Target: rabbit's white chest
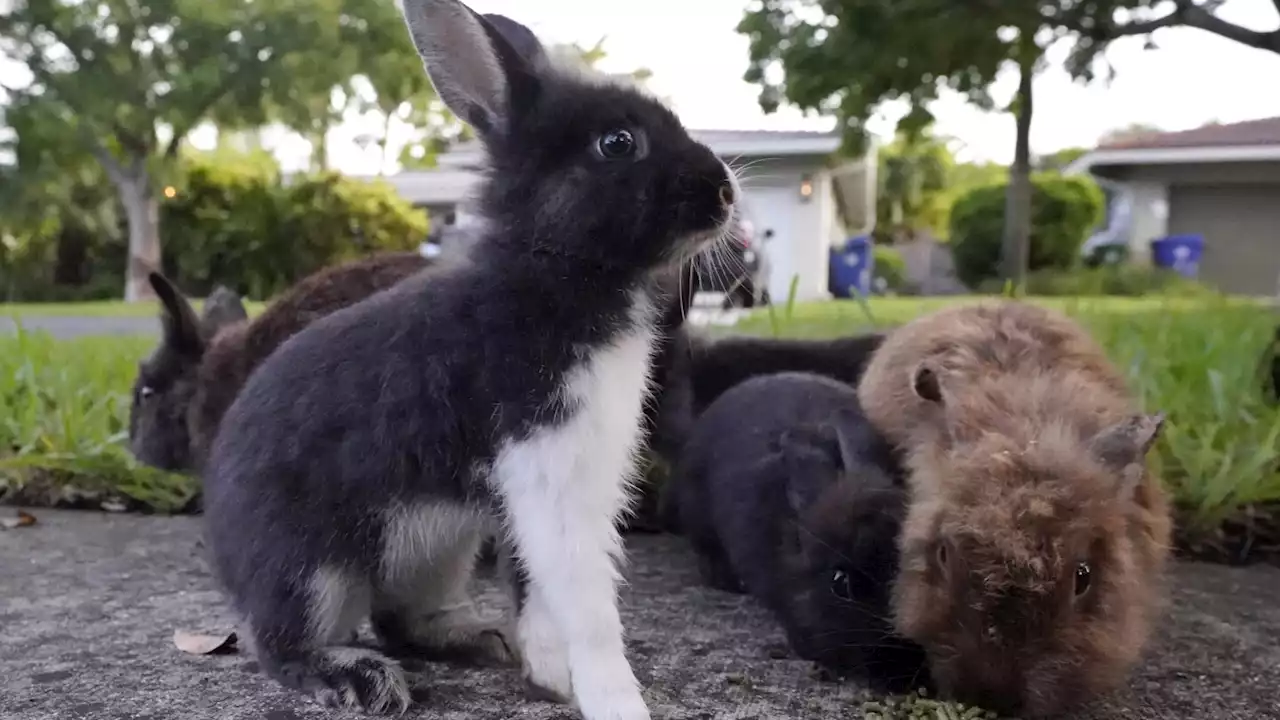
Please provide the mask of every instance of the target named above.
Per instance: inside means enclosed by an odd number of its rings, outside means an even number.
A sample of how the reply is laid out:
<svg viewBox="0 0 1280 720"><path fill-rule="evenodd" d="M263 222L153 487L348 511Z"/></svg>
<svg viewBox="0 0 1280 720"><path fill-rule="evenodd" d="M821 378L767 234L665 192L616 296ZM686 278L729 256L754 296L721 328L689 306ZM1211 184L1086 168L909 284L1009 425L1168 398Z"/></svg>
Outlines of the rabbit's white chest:
<svg viewBox="0 0 1280 720"><path fill-rule="evenodd" d="M633 310L634 328L608 345L594 350L567 374L561 392L566 405L573 409L566 421L541 428L522 440L509 442L500 449L493 478L497 483L517 485L503 489L520 497L529 494L572 497L577 511L613 517L623 508L633 477L643 409L649 390L651 363L656 337L650 302L642 296ZM509 512L522 512L518 503Z"/></svg>

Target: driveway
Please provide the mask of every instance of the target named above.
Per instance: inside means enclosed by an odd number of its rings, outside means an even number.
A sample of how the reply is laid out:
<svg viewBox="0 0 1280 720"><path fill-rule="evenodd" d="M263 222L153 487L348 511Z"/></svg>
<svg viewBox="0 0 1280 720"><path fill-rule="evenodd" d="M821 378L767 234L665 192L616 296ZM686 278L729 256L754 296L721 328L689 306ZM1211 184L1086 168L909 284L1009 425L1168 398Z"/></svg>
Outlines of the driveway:
<svg viewBox="0 0 1280 720"><path fill-rule="evenodd" d="M0 533L0 718L30 720L287 720L352 717L321 708L263 678L246 655L198 656L179 653L170 642L174 630L228 630L231 620L201 557L198 519L39 511L37 525ZM691 556L676 537L633 535L623 601L630 653L656 720L770 720L775 719L856 720L865 692L853 684L832 684L812 678L808 662L775 657L783 636L751 600L700 587ZM1077 717L1097 720L1213 719L1234 720L1280 718L1280 569L1236 569L1200 564L1179 564L1171 577L1172 606L1149 658L1126 690ZM405 717L439 720L576 719L562 707L523 700L516 672L431 665L411 669L419 700ZM500 604L495 587L485 578L480 583L486 603Z"/></svg>
<svg viewBox="0 0 1280 720"><path fill-rule="evenodd" d="M158 319L149 317L88 317L66 316L33 316L20 317L18 320L26 331L46 331L55 338L64 339L85 336L141 335L158 334L160 327ZM0 317L0 332L14 332L13 321L7 317Z"/></svg>
<svg viewBox="0 0 1280 720"><path fill-rule="evenodd" d="M152 335L160 332L159 319L151 317L89 317L29 315L18 319L23 327L30 331L44 331L56 338L63 339L86 336ZM746 312L740 309L724 310L719 308L720 296L714 293L708 298L704 293L690 311L688 321L695 326L712 325L731 325ZM13 321L8 317L0 315L0 333L13 332Z"/></svg>

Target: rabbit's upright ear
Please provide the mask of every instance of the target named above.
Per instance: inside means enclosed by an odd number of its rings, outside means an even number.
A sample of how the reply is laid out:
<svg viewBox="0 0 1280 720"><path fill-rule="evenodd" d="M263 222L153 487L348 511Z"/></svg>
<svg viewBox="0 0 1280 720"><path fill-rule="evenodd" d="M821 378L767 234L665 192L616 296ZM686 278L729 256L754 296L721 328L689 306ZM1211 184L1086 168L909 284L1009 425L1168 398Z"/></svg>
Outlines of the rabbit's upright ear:
<svg viewBox="0 0 1280 720"><path fill-rule="evenodd" d="M193 308L169 280L159 273L154 271L148 274L148 280L163 306L161 317L164 345L183 355L199 355L203 353L204 345L200 322Z"/></svg>
<svg viewBox="0 0 1280 720"><path fill-rule="evenodd" d="M543 46L528 28L501 15L479 15L457 0L403 0L403 12L410 35L438 95L455 114L473 127L483 139L490 139L503 133L523 110L531 105L539 85L537 70L544 60Z"/></svg>
<svg viewBox="0 0 1280 720"><path fill-rule="evenodd" d="M225 286L219 285L206 297L201 319L202 331L205 338L211 338L225 326L248 319L248 314L239 295Z"/></svg>

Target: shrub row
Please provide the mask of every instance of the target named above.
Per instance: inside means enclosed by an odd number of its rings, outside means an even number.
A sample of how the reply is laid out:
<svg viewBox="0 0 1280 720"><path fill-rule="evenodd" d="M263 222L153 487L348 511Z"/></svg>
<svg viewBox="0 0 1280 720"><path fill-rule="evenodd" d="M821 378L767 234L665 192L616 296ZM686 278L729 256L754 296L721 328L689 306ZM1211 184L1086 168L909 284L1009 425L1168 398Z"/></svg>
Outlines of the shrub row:
<svg viewBox="0 0 1280 720"><path fill-rule="evenodd" d="M203 161L192 161L174 197L163 202L161 214L165 270L189 293L203 294L220 282L252 298L265 299L279 292L294 281L325 266L377 251L411 250L421 244L428 231L426 214L408 204L387 184L347 179L333 172L296 177L285 183L272 171Z"/></svg>
<svg viewBox="0 0 1280 720"><path fill-rule="evenodd" d="M376 251L410 250L427 238L427 215L406 202L386 183L353 179L329 172L282 178L273 163L231 162L226 157L186 157L172 182L173 197L161 197L160 220L164 270L186 292L201 296L218 283L254 298L265 300L299 278L328 265ZM117 299L123 287L127 232L120 212L115 219L85 229L81 217L53 218L41 226L25 228L21 237L9 237L8 246L0 244L0 290L4 300L33 302ZM109 210L116 199L108 194L97 201ZM6 232L0 222L0 240Z"/></svg>

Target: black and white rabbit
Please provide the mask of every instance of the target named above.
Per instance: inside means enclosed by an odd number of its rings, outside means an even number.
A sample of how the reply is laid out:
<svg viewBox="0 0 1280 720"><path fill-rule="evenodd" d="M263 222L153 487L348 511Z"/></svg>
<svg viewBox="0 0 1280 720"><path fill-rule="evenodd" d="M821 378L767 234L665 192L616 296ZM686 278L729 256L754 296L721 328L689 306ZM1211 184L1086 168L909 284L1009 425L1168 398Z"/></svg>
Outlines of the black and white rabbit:
<svg viewBox="0 0 1280 720"><path fill-rule="evenodd" d="M779 620L795 653L838 675L853 675L886 690L913 689L924 674L923 650L892 632L889 607L892 584L898 568L897 541L907 501L896 455L863 418L853 387L816 374L787 372L751 378L727 391L698 419L674 474L670 507L698 556L704 580L717 589L754 595Z"/></svg>
<svg viewBox="0 0 1280 720"><path fill-rule="evenodd" d="M647 720L649 712L627 658L616 593L622 544L615 522L629 498L658 318L654 276L726 236L740 189L728 166L690 136L670 110L632 87L553 65L533 32L506 17L476 13L456 0L403 0L406 24L440 98L475 131L487 151L489 169L477 195L483 222L467 261L397 286L317 320L284 343L253 373L223 418L204 473L207 528L212 561L267 675L331 704L382 713L405 709L410 701L403 670L388 654L351 645L351 633L366 615L391 650L501 639L506 627L477 617L465 594L481 533L496 525L503 530L503 555L515 559L515 645L527 681L543 696L574 701L587 720Z"/></svg>

